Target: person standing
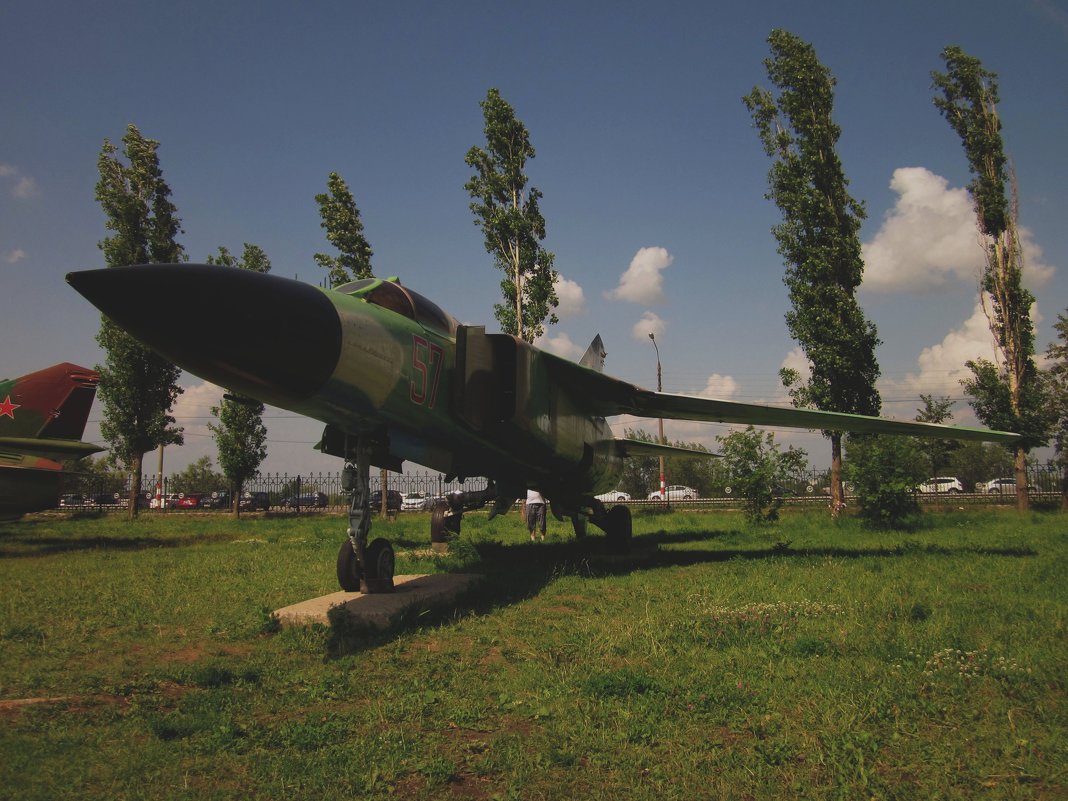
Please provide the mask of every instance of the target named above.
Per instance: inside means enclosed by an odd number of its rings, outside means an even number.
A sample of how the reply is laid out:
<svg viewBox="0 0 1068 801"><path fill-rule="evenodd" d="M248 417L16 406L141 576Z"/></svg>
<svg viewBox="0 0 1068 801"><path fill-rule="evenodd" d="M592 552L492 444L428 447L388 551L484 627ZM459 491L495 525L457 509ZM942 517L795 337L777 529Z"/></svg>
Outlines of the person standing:
<svg viewBox="0 0 1068 801"><path fill-rule="evenodd" d="M535 528L539 527L541 541L545 540L546 526L546 501L539 491L530 488L527 493L526 508L526 519L531 541L535 541Z"/></svg>

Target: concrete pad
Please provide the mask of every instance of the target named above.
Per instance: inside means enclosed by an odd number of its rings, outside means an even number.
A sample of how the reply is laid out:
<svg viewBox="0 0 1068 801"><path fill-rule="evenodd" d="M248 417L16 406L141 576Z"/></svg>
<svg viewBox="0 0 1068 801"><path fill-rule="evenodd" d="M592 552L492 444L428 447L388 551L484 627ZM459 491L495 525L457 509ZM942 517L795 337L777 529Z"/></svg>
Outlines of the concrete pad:
<svg viewBox="0 0 1068 801"><path fill-rule="evenodd" d="M395 590L391 593L365 594L341 591L301 602L276 610L275 614L282 626L321 624L330 625L329 614L332 608L341 607L349 616L352 623L386 630L396 624L403 615L414 608L420 611L448 603L482 580L482 576L474 574L430 574L426 575L399 575L394 577Z"/></svg>

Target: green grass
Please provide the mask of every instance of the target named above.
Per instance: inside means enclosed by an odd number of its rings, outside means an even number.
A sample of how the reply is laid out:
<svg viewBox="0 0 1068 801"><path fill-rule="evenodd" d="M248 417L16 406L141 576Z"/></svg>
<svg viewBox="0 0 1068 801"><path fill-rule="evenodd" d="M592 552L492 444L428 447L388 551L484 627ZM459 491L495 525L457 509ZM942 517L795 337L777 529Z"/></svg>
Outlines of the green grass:
<svg viewBox="0 0 1068 801"><path fill-rule="evenodd" d="M835 524L819 511L790 514L777 526L752 529L735 513L638 514L634 556L623 560L606 554L600 536L576 544L565 525L551 520L549 542L531 545L517 517L465 519L463 539L444 560L429 554L426 514L374 525L398 550L398 573L477 570L489 579L456 608L417 619L399 631L371 636L320 627L275 631L269 610L336 590L332 569L346 522L336 515L230 519L205 515L146 515L131 525L116 517L38 518L0 526L0 799L241 798L592 798L1063 798L1068 796L1068 650L1066 638L1068 543L1064 516L979 510L930 514L909 534L868 532L851 519Z"/></svg>

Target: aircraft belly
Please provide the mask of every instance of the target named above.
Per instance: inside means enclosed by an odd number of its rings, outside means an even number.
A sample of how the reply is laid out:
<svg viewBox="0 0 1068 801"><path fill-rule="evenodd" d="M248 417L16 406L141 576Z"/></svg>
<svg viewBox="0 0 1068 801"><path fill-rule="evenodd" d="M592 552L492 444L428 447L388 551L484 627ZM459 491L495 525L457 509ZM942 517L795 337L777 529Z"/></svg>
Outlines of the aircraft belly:
<svg viewBox="0 0 1068 801"><path fill-rule="evenodd" d="M0 465L0 516L8 517L25 513L53 508L58 504L59 485L61 474L59 470L30 468Z"/></svg>

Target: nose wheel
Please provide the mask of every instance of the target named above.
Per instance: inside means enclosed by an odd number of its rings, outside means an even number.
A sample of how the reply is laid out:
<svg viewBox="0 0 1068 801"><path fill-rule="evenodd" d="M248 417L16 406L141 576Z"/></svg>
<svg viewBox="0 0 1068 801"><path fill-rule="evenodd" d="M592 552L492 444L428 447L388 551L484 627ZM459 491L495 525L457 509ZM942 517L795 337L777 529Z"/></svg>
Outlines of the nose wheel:
<svg viewBox="0 0 1068 801"><path fill-rule="evenodd" d="M349 592L376 593L392 592L394 588L395 555L391 545L385 538L378 538L368 543L371 524L370 493L369 489L370 473L370 448L365 435L361 433L357 439L355 464L348 464L343 473L343 485L351 494L349 514L348 539L342 543L337 560L337 578L342 589Z"/></svg>

